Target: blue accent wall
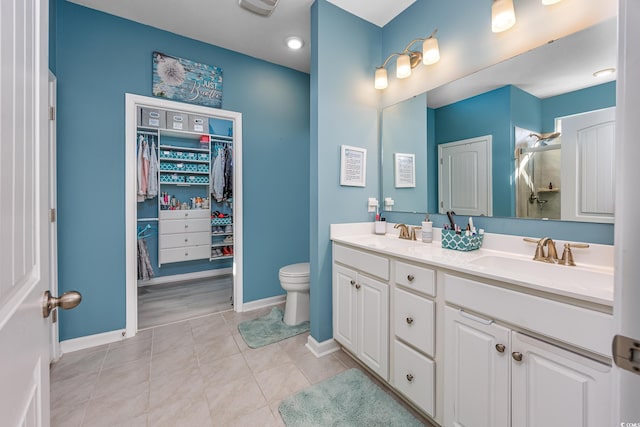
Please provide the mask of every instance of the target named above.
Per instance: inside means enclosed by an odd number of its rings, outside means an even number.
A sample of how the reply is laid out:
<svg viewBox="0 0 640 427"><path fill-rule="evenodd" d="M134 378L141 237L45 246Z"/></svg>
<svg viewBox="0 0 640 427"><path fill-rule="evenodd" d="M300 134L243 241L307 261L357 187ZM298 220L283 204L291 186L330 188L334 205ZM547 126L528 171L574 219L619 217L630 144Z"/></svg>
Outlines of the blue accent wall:
<svg viewBox="0 0 640 427"><path fill-rule="evenodd" d="M63 0L58 0L55 6L55 40L50 63L55 65L58 82L58 244L60 293L74 288L83 294L83 303L76 310L60 313L60 339L64 340L125 328L125 260L124 165L125 153L125 92L151 96L152 52L157 51L220 67L224 73L223 108L243 113L244 300L251 301L283 294L278 278L278 270L282 265L309 260L309 182L309 75L217 47L79 6Z"/></svg>
<svg viewBox="0 0 640 427"><path fill-rule="evenodd" d="M504 153L513 153L510 127L510 102L511 90L509 85L501 88L442 107L435 110L435 138L436 144L440 144L488 135L492 135L492 149L493 215L498 216L511 216L512 196L511 170L513 166L512 156Z"/></svg>
<svg viewBox="0 0 640 427"><path fill-rule="evenodd" d="M555 129L555 118L611 107L616 105L616 81L610 82L584 89L571 92L565 94L547 98L541 101L542 115L542 132L553 132Z"/></svg>
<svg viewBox="0 0 640 427"><path fill-rule="evenodd" d="M319 342L332 338L332 304L331 243L329 239L329 226L333 223L361 222L373 220L366 207L368 197L377 197L380 192L379 175L378 94L373 87L373 72L380 63L381 29L340 9L324 0L317 0L312 7L311 20L312 57L311 66L312 131L311 142L311 234L311 290L310 299L311 335ZM367 164L366 187L343 187L339 185L340 150L341 144L367 148Z"/></svg>

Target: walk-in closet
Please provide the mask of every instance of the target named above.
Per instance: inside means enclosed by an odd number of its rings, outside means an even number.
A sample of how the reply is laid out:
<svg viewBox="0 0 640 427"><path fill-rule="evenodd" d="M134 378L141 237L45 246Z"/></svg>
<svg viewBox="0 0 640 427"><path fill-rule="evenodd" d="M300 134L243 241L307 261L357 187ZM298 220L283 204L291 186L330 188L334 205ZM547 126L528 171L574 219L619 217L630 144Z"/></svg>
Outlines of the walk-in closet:
<svg viewBox="0 0 640 427"><path fill-rule="evenodd" d="M135 224L134 232L135 250L128 250L128 264L135 263L127 272L128 289L127 304L127 329L144 329L233 309L235 301L242 294L236 273L241 265L241 176L238 172L241 149L241 114L233 112L155 98L127 94L127 149L133 164L134 176L126 184L132 188L126 193L136 200L131 219Z"/></svg>

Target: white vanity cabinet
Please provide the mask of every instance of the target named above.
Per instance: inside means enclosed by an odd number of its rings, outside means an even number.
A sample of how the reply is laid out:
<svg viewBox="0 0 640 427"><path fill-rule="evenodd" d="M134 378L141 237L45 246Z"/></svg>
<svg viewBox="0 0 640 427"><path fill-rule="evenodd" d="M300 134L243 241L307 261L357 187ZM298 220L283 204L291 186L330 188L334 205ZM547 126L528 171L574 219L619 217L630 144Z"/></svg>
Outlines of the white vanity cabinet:
<svg viewBox="0 0 640 427"><path fill-rule="evenodd" d="M394 335L393 352L393 373L391 381L393 386L427 414L435 418L435 373L436 365L433 359L435 355L435 302L427 296L435 296L435 270L394 260L393 320Z"/></svg>
<svg viewBox="0 0 640 427"><path fill-rule="evenodd" d="M389 361L389 345L388 341L389 329L389 288L388 284L389 270L389 261L383 257L337 245L334 248L333 282L333 324L334 338L348 350L356 356L382 378L388 381ZM372 273L382 280L371 277Z"/></svg>
<svg viewBox="0 0 640 427"><path fill-rule="evenodd" d="M445 275L447 290L457 302L462 291L469 295L463 307L446 306L445 311L445 426L487 427L520 426L535 427L574 426L591 427L608 425L610 420L610 367L580 354L517 331L519 325L515 322L512 328L499 323L510 319L495 318L491 310L481 309L482 299L470 293L466 285L489 286L480 282ZM493 298L495 312L500 312L498 307L509 302ZM552 314L542 311L537 314L547 318ZM522 323L528 324L526 317L521 317ZM566 317L565 322L571 323L573 319ZM529 305L535 305L536 300L532 299ZM466 309L480 313L469 313ZM576 328L584 327L577 323Z"/></svg>

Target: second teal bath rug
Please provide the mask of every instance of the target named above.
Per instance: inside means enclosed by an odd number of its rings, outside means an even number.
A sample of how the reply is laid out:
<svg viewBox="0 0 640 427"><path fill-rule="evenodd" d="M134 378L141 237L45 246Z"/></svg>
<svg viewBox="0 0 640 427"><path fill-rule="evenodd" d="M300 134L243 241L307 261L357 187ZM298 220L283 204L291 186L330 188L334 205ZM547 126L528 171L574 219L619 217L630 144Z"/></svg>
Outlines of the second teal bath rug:
<svg viewBox="0 0 640 427"><path fill-rule="evenodd" d="M296 325L290 326L283 323L283 312L275 306L270 313L252 320L243 322L238 325L238 329L242 337L250 348L256 348L268 345L299 334L309 331L309 320Z"/></svg>

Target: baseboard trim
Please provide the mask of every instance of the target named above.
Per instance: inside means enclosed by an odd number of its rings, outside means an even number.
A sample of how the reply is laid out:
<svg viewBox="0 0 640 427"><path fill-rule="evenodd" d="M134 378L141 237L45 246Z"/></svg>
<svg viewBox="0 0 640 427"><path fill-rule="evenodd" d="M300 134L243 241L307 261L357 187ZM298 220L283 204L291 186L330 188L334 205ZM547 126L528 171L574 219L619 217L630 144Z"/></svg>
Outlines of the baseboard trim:
<svg viewBox="0 0 640 427"><path fill-rule="evenodd" d="M82 350L123 340L127 338L125 335L125 329L112 331L66 340L60 342L60 346L61 354Z"/></svg>
<svg viewBox="0 0 640 427"><path fill-rule="evenodd" d="M271 297L249 302L244 302L242 308L243 312L256 310L263 308L277 305L283 303L286 299L286 295L278 295L280 296Z"/></svg>
<svg viewBox="0 0 640 427"><path fill-rule="evenodd" d="M196 272L157 277L144 281L138 281L136 286L141 287L164 284L208 278L232 274L232 267L224 268L211 270L207 270Z"/></svg>
<svg viewBox="0 0 640 427"><path fill-rule="evenodd" d="M309 334L307 343L306 348L312 352L317 358L327 355L340 350L339 344L333 339L326 340L322 342L317 341Z"/></svg>

